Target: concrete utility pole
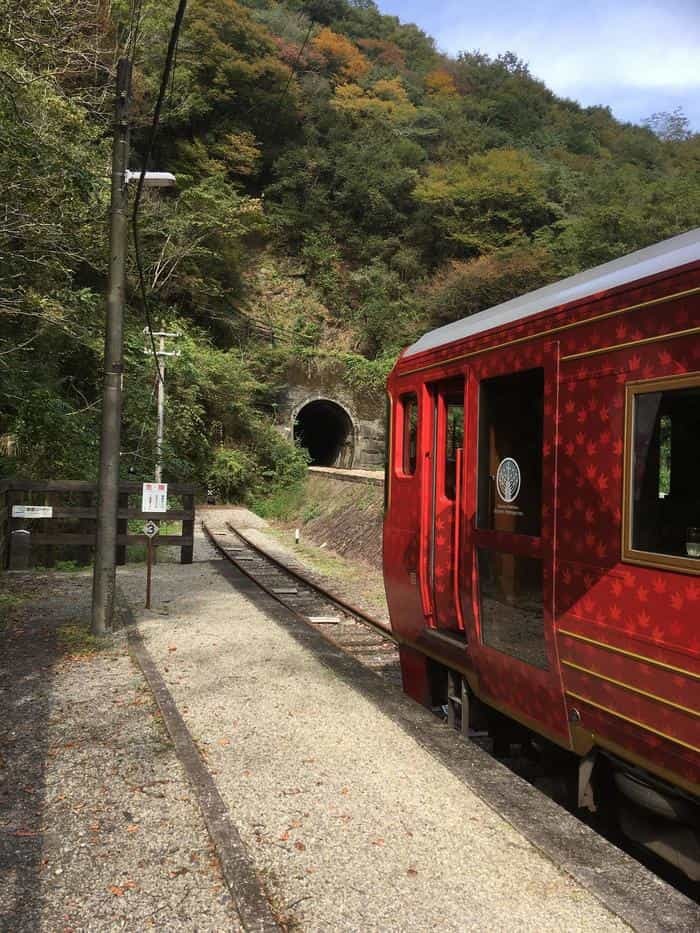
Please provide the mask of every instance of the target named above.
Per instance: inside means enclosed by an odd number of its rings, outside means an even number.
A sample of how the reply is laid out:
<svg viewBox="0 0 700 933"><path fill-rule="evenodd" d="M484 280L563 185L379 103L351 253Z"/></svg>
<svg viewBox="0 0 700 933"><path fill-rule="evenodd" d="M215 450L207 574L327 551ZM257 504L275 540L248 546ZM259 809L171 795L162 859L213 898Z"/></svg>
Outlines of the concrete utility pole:
<svg viewBox="0 0 700 933"><path fill-rule="evenodd" d="M160 374L158 379L157 392L157 424L155 478L156 483L162 483L162 450L164 435L164 426L165 386L166 368L165 359L169 357L180 357L180 351L166 351L165 339L179 339L180 333L160 331L153 333L153 337L159 337L159 348L155 355L158 357ZM143 352L150 354L153 350L147 346ZM148 327L143 332L148 335Z"/></svg>
<svg viewBox="0 0 700 933"><path fill-rule="evenodd" d="M127 209L127 187L130 181L141 180L142 174L128 172L131 61L120 58L117 69L114 143L113 141L109 248L110 252L104 362L104 374L98 505L92 601L92 633L102 636L111 628L116 577L117 517L119 485L120 445L123 375L123 327L128 224ZM144 187L169 187L175 184L175 177L168 172L143 172Z"/></svg>
<svg viewBox="0 0 700 933"><path fill-rule="evenodd" d="M111 626L114 598L116 566L117 523L123 366L123 321L128 222L127 215L127 167L129 151L129 115L131 75L131 62L120 58L117 68L117 87L115 111L115 129L112 161L110 251L104 363L104 374L98 505L92 603L92 633L103 636Z"/></svg>

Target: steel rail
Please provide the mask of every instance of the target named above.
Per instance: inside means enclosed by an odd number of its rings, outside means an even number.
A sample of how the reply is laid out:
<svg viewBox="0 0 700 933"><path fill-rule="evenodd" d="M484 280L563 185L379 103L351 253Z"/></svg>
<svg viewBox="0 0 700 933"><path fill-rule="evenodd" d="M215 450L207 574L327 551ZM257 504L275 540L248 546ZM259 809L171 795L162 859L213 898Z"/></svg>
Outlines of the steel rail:
<svg viewBox="0 0 700 933"><path fill-rule="evenodd" d="M298 571L294 570L253 542L232 524L227 522L226 527L243 541L245 545L282 571L295 579L305 587L314 591L325 600L356 620L397 645L403 644L403 640L382 623L372 617L361 609L321 586ZM292 607L257 578L233 556L229 554L216 538L216 533L210 530L203 520L202 526L213 545L242 572L269 595L307 621L307 617Z"/></svg>

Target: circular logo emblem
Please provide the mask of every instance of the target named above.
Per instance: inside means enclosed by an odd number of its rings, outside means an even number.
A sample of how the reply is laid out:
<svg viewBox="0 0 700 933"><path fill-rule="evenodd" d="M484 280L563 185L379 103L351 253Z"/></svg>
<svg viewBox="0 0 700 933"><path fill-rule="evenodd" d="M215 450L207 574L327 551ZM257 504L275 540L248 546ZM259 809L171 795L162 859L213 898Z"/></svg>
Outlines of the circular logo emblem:
<svg viewBox="0 0 700 933"><path fill-rule="evenodd" d="M496 475L496 484L498 493L500 497L504 502L509 503L513 502L517 497L520 491L521 483L521 474L520 469L517 463L513 458L507 457L502 460L498 467Z"/></svg>

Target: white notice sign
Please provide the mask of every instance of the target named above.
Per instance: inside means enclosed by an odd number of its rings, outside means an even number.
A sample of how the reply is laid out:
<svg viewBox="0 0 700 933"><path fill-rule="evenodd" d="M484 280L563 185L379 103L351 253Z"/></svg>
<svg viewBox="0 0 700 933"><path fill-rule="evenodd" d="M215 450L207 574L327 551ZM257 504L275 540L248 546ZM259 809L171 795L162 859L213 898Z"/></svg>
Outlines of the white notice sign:
<svg viewBox="0 0 700 933"><path fill-rule="evenodd" d="M51 506L12 505L12 518L52 518L53 511Z"/></svg>
<svg viewBox="0 0 700 933"><path fill-rule="evenodd" d="M167 484L159 483L144 483L142 489L142 512L146 513L167 512Z"/></svg>

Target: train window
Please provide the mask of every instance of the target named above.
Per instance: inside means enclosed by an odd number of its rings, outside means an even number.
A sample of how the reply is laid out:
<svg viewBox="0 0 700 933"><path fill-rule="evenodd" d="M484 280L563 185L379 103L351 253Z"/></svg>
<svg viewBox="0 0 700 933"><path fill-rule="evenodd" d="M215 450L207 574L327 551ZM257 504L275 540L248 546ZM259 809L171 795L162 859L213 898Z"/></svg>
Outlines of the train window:
<svg viewBox="0 0 700 933"><path fill-rule="evenodd" d="M625 508L623 527L623 557L634 562L667 565L700 573L700 487L697 480L698 463L700 459L700 374L628 385L626 437Z"/></svg>
<svg viewBox="0 0 700 933"><path fill-rule="evenodd" d="M411 476L415 474L417 462L418 420L418 403L417 394L402 395L401 404L403 413L402 436L402 474Z"/></svg>
<svg viewBox="0 0 700 933"><path fill-rule="evenodd" d="M478 559L480 602L480 615L483 643L513 657L542 669L548 668L544 630L542 560L492 550L480 547L477 551Z"/></svg>
<svg viewBox="0 0 700 933"><path fill-rule="evenodd" d="M481 384L479 406L479 455L477 528L520 534L536 537L540 536L541 520L543 409L544 374L541 368L484 380Z"/></svg>
<svg viewBox="0 0 700 933"><path fill-rule="evenodd" d="M458 401L447 400L446 405L445 467L444 488L445 496L449 499L454 500L456 496L456 466L457 450L463 447L464 439L464 418L463 387Z"/></svg>

